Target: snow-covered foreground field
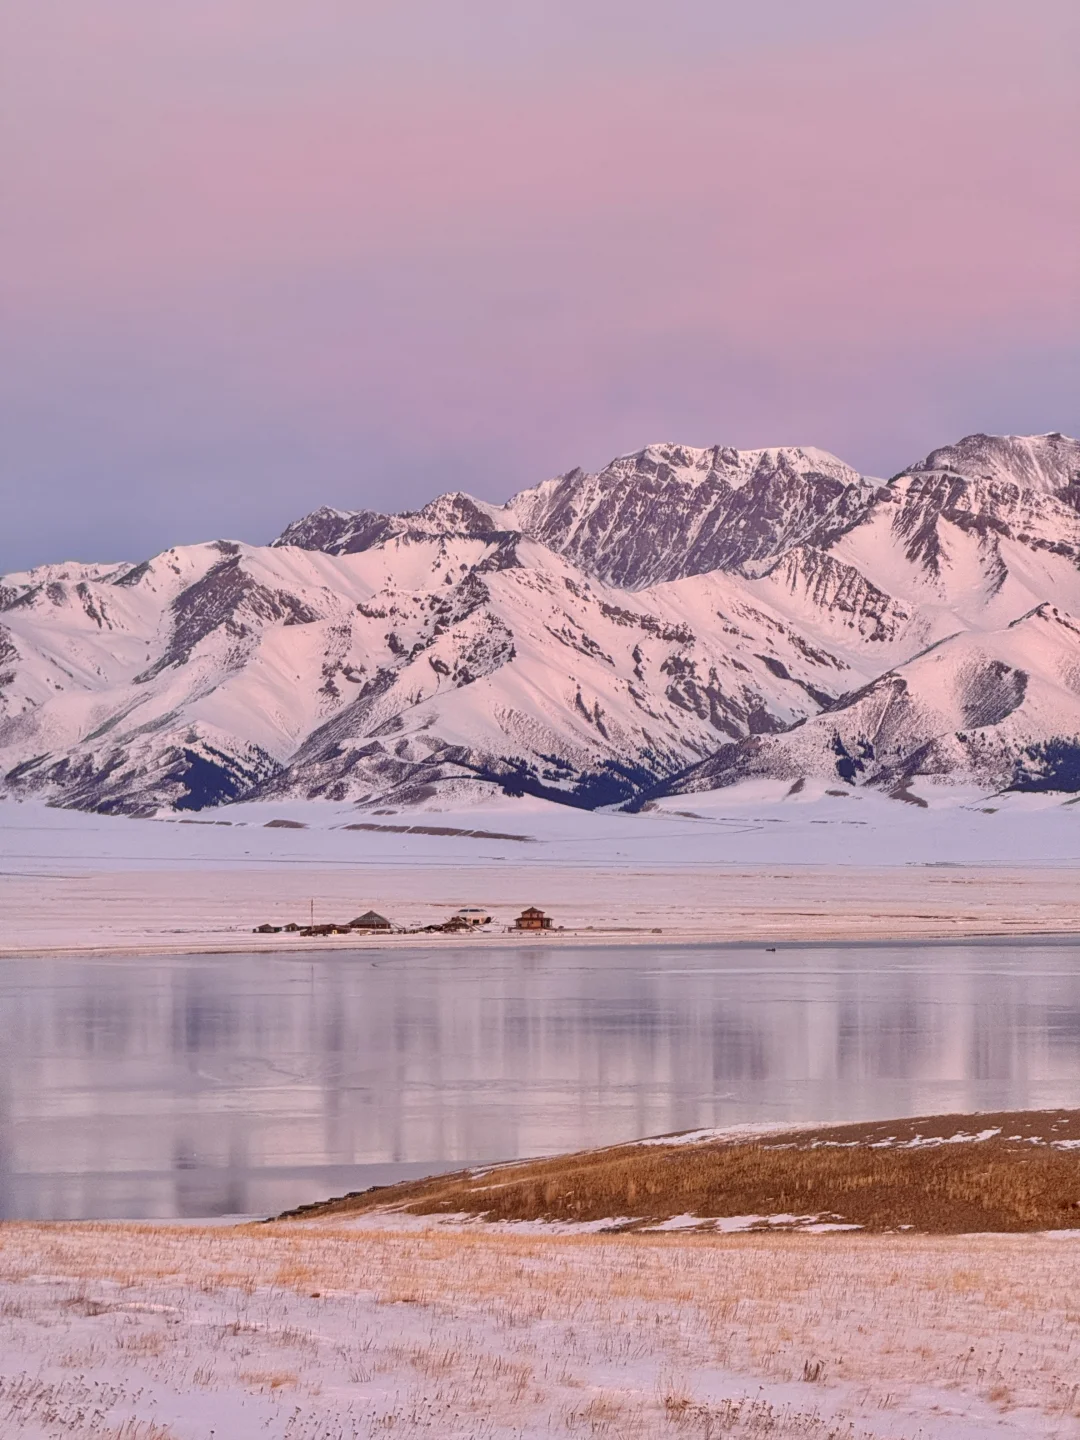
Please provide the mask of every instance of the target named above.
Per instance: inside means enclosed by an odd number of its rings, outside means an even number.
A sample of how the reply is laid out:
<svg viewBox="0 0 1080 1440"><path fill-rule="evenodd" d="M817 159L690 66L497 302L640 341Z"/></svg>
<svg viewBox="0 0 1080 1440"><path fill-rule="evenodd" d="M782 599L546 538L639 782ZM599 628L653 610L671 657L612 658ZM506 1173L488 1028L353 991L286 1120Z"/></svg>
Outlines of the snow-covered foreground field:
<svg viewBox="0 0 1080 1440"><path fill-rule="evenodd" d="M347 1440L351 1437L609 1437L613 1440L731 1436L914 1440L1080 1435L1080 1319L1076 1307L1080 1254L1076 1240L1040 1236L934 1239L898 1236L552 1237L476 1232L356 1232L296 1225L232 1228L15 1225L0 1229L0 1434L33 1440L90 1436L102 1440Z"/></svg>
<svg viewBox="0 0 1080 1440"><path fill-rule="evenodd" d="M505 939L505 927L525 904L540 904L573 939L651 939L656 929L673 940L825 940L1071 932L1080 929L1080 899L1072 878L1080 853L1080 810L1060 796L962 797L954 791L922 808L862 791L785 793L782 786L766 784L692 797L645 814L586 812L525 798L459 811L362 812L350 807L295 802L237 806L150 821L88 815L27 803L0 806L0 899L6 920L0 954L64 951L149 952L312 947L312 940L251 934L258 923L346 921L372 906L403 927L444 920L461 905L488 906L496 920L486 935ZM377 941L350 937L314 942L345 947L418 942L415 937ZM441 935L432 944L463 943Z"/></svg>

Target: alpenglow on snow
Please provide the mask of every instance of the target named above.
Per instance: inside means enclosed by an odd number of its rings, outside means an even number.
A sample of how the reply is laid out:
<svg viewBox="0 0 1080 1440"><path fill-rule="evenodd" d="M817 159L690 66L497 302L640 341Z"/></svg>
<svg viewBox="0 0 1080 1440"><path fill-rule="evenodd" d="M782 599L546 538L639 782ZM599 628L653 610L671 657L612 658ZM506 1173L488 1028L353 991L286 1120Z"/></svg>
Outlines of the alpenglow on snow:
<svg viewBox="0 0 1080 1440"><path fill-rule="evenodd" d="M578 806L641 805L652 797L767 777L797 786L811 776L911 799L913 786L1080 790L1080 443L1058 434L1026 437L971 435L881 482L816 449L651 446L589 475L577 469L494 506L463 494L445 494L414 514L314 510L265 547L222 541L175 548L137 564L53 564L3 578L0 593L0 794L90 810L136 814L203 808L256 797L320 798L375 807L464 802L493 791L535 794Z"/></svg>

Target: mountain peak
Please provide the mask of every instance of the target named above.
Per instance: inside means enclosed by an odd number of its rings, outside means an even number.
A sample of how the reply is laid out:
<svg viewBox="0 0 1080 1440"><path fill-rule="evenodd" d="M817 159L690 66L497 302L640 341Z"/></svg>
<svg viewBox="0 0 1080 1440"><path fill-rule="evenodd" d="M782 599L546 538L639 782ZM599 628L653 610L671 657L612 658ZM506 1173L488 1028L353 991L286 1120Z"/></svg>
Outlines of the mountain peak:
<svg viewBox="0 0 1080 1440"><path fill-rule="evenodd" d="M991 435L976 433L934 451L901 474L944 472L958 475L966 479L994 483L1013 483L1024 489L1050 494L1058 493L1080 483L1080 441L1057 432L1038 435Z"/></svg>
<svg viewBox="0 0 1080 1440"><path fill-rule="evenodd" d="M710 481L738 488L759 471L828 475L848 481L859 479L858 472L830 452L811 446L776 446L741 450L730 446L692 447L674 442L657 442L615 458L597 477L614 472L644 474L664 472L664 478L690 485ZM568 473L574 477L582 477L584 472L579 469Z"/></svg>
<svg viewBox="0 0 1080 1440"><path fill-rule="evenodd" d="M367 510L349 512L323 506L289 524L277 538L270 542L272 547L294 546L301 549L322 551L331 554L345 554L362 552L399 531L398 517Z"/></svg>
<svg viewBox="0 0 1080 1440"><path fill-rule="evenodd" d="M419 522L441 533L456 533L481 536L493 534L506 529L504 508L480 501L464 492L448 492L436 498L414 514L408 514L398 517L405 522Z"/></svg>

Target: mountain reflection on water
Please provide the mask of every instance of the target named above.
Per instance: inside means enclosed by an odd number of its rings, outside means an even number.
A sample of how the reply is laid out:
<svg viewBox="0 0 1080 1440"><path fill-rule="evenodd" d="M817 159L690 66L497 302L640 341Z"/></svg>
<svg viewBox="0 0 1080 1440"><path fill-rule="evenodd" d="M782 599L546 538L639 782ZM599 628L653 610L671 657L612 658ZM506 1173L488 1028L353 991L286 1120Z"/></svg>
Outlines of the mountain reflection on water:
<svg viewBox="0 0 1080 1440"><path fill-rule="evenodd" d="M25 1218L174 1217L267 1213L330 1194L443 1168L598 1145L675 1130L751 1121L855 1119L948 1111L1080 1105L1080 951L1073 944L809 947L654 947L572 948L541 942L529 948L449 944L443 949L353 954L0 961L0 1216Z"/></svg>

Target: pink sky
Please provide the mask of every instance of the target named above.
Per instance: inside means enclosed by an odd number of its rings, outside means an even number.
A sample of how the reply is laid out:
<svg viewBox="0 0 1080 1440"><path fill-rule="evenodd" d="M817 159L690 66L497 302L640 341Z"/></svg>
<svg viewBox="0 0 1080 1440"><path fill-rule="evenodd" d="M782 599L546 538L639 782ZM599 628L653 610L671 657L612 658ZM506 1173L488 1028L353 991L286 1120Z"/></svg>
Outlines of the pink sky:
<svg viewBox="0 0 1080 1440"><path fill-rule="evenodd" d="M99 0L90 8L9 0L0 28L4 360L0 363L0 463L9 520L0 566L69 555L126 555L222 533L260 540L315 503L400 507L456 486L496 498L577 463L595 464L651 441L820 444L879 474L969 430L1080 429L1080 12L1071 0L911 0L903 5L678 0L663 9L628 3L409 3Z"/></svg>

